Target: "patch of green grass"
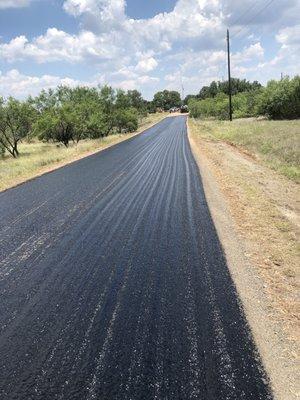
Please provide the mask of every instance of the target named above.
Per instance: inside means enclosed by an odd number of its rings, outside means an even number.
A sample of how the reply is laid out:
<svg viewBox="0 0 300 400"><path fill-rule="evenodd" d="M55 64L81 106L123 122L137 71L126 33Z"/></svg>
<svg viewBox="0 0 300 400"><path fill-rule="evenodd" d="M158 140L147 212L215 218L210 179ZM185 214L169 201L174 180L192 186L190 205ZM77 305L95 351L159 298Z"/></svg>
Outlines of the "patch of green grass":
<svg viewBox="0 0 300 400"><path fill-rule="evenodd" d="M45 143L37 141L29 142L23 141L19 146L20 156L15 159L6 154L2 159L0 156L0 191L13 186L18 183L22 182L48 170L53 167L69 162L94 151L100 150L112 144L117 143L133 135L131 134L117 134L110 135L102 139L92 140L85 140L81 141L77 144L71 143L68 148L62 145L55 143ZM167 115L166 114L151 114L142 120L138 131L140 131L157 122Z"/></svg>
<svg viewBox="0 0 300 400"><path fill-rule="evenodd" d="M295 181L300 183L300 120L293 120L275 121L251 119L241 119L232 121L202 120L191 119L191 122L199 134L204 138L210 140L223 141L245 149L252 154L255 155L270 167L278 172Z"/></svg>

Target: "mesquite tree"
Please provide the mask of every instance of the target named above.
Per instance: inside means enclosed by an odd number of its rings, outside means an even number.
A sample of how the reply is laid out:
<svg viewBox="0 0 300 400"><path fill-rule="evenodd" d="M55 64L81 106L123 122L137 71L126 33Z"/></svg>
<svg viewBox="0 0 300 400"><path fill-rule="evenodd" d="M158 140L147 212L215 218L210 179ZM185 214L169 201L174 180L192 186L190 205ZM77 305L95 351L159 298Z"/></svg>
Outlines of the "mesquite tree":
<svg viewBox="0 0 300 400"><path fill-rule="evenodd" d="M1 147L8 151L12 156L16 158L19 154L18 147L19 142L30 133L31 126L34 118L34 110L29 102L22 102L10 97L6 102L2 99L0 99L0 141Z"/></svg>
<svg viewBox="0 0 300 400"><path fill-rule="evenodd" d="M74 136L76 120L76 116L71 104L65 102L62 106L44 110L38 118L34 125L34 133L37 133L38 139L46 141L53 140L61 143L68 147L70 141L74 140Z"/></svg>

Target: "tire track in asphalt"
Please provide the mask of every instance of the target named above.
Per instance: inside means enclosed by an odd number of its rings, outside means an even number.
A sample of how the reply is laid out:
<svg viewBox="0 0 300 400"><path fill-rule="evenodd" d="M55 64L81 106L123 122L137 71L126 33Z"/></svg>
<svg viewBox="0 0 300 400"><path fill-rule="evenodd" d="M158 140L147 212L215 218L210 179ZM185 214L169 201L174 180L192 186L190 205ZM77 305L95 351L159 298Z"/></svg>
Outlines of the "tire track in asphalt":
<svg viewBox="0 0 300 400"><path fill-rule="evenodd" d="M18 262L24 262L34 252L36 253L39 248L47 241L53 243L59 239L66 229L64 219L63 223L57 225L64 228L58 234L57 229L54 233L51 238L48 234L44 234L45 238L43 239L41 234L35 241L32 236L29 241L29 247L23 250L24 242L20 247L22 252L18 259L14 258L14 263L12 268L10 262L11 255L7 257L7 259L3 260L3 264L0 264L1 270L0 276L4 277L13 270L16 270L16 265ZM89 223L89 227L85 229L87 235L107 211L112 203L109 203L98 213L98 209L94 210L92 206L97 198L102 195L114 186L115 182L126 172L122 172L112 179L110 183L102 190L92 196L92 201L87 201L85 207L86 210L92 210L93 214L93 223ZM147 157L142 159L136 167L135 175L130 179L137 184L143 179L143 176L139 177L140 168L137 169L138 166L143 164L149 157L147 153ZM121 188L117 188L116 191L118 194L120 201L124 193L126 193L128 188L129 183ZM43 254L39 252L36 259L31 259L31 262L36 262L39 257ZM150 155L155 151L157 146L152 146ZM10 271L6 271L4 267L5 265L9 265ZM125 164L125 169L132 160L132 159ZM111 221L107 221L107 226L111 225ZM44 251L49 247L46 244ZM94 216L96 213L98 214L95 220ZM6 327L7 323L1 325ZM110 197L112 198L111 202L113 201L114 197ZM85 238L82 236L81 240Z"/></svg>
<svg viewBox="0 0 300 400"><path fill-rule="evenodd" d="M125 211L124 209L123 215L126 215L132 206L132 204L126 201L127 205ZM121 225L121 219L119 225L115 226L113 231L110 235L110 240L112 239L116 231L117 230L118 230L120 223ZM139 170L135 172L136 178L139 177L140 173L140 171ZM150 169L148 172L151 178L152 172ZM145 185L145 178L144 180L142 175L141 181L142 179L144 182L144 187ZM135 197L133 200L132 198L132 202L136 201ZM141 193L139 192L136 194L138 195ZM123 221L124 224L127 224L125 223L127 222ZM135 182L138 180L134 179ZM120 214L121 217L119 218L122 218L122 215ZM119 201L118 199L117 204ZM89 228L92 229L93 227ZM124 190L125 192L127 191L125 190ZM110 224L111 223L107 224L110 225ZM70 325L69 322L68 325ZM124 196L119 196L122 197ZM156 179L157 181L157 178Z"/></svg>
<svg viewBox="0 0 300 400"><path fill-rule="evenodd" d="M97 220L96 220L92 222L94 223L93 224L89 226L89 227L85 232L85 236L88 236L89 232L92 230L93 226L97 224ZM114 230L111 235L111 237L113 236L114 232L117 228L118 227L114 226ZM130 203L127 207L129 210L131 205L130 206ZM28 308L30 309L31 305L30 304ZM126 191L126 189L123 189L123 191ZM110 224L110 220L108 224L109 226ZM119 195L121 197L119 193L120 192L117 192ZM138 172L136 174L138 177ZM96 217L99 219L100 219L100 217ZM81 239L82 240L83 240L82 236ZM48 281L47 284L49 285ZM68 255L68 254L69 253L65 254ZM61 277L62 279L64 278L62 277ZM45 284L44 285L45 287Z"/></svg>
<svg viewBox="0 0 300 400"><path fill-rule="evenodd" d="M0 322L2 326L0 333L0 397L10 400L143 399L263 400L272 398L266 377L246 321L209 213L197 167L191 153L187 138L185 116L166 119L135 138L1 194L0 209L4 217L2 221L0 261Z"/></svg>

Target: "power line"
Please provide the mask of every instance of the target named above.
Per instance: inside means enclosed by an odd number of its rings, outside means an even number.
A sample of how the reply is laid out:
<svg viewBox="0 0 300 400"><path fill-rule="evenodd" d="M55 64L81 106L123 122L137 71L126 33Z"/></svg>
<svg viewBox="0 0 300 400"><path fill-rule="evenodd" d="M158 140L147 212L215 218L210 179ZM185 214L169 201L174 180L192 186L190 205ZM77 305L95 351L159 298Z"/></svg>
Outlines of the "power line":
<svg viewBox="0 0 300 400"><path fill-rule="evenodd" d="M259 15L268 7L276 0L270 0L268 3L255 14L252 17L247 23L248 26L258 15ZM245 26L244 26L232 36L232 38L237 36L239 33L245 29Z"/></svg>
<svg viewBox="0 0 300 400"><path fill-rule="evenodd" d="M250 5L250 7L249 7L235 20L234 21L234 22L230 24L230 26L234 26L235 25L242 19L244 15L248 13L258 2L258 0L255 1L255 2Z"/></svg>

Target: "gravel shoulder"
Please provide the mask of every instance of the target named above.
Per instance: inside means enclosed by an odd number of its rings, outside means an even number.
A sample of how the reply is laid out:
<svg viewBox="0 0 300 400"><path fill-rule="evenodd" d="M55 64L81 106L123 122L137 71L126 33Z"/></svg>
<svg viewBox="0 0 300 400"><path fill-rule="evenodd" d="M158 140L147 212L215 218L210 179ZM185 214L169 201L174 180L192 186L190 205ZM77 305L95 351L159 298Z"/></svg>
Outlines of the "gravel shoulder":
<svg viewBox="0 0 300 400"><path fill-rule="evenodd" d="M299 299L296 294L299 290L299 238L299 185L281 176L263 165L249 153L220 141L211 141L203 137L191 120L189 126L189 138L192 150L200 170L208 203L218 234L226 255L231 274L238 291L257 346L261 355L264 365L270 377L275 398L279 400L292 400L298 398L300 392L299 383Z"/></svg>

